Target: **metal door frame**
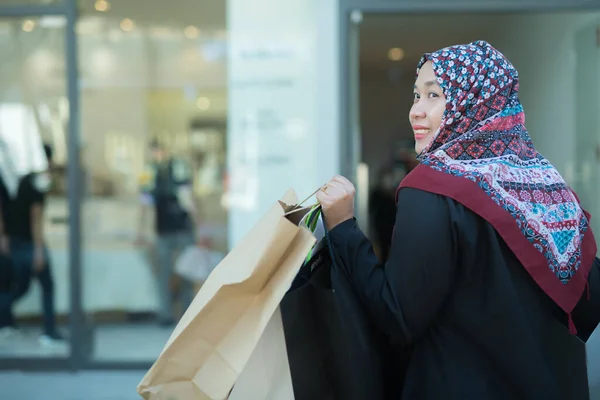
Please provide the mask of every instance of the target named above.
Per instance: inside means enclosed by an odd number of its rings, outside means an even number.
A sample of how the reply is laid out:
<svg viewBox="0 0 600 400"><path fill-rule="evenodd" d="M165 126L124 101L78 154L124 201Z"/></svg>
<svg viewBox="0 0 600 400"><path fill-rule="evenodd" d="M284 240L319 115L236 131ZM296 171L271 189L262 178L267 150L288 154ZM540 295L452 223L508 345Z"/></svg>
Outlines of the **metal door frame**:
<svg viewBox="0 0 600 400"><path fill-rule="evenodd" d="M4 358L0 360L0 369L43 370L77 370L83 366L88 356L83 353L80 339L84 318L81 299L81 269L80 256L81 252L80 243L81 236L80 221L80 209L81 199L79 193L80 184L78 162L79 158L80 128L77 41L75 26L77 18L77 5L76 0L63 0L57 4L43 5L18 5L0 6L0 18L18 18L52 16L63 16L66 21L64 43L65 47L66 83L66 95L69 101L68 144L68 202L69 224L69 285L70 313L69 317L70 337L70 353L66 358L52 357L32 357Z"/></svg>
<svg viewBox="0 0 600 400"><path fill-rule="evenodd" d="M18 18L52 16L63 16L66 20L64 43L65 48L66 82L66 96L69 102L69 117L67 137L68 166L67 164L69 232L68 248L69 262L69 298L70 302L69 319L70 354L66 357L20 357L0 359L0 370L25 370L29 371L52 370L120 370L147 370L152 365L152 361L98 361L93 358L93 328L87 324L82 301L82 269L81 224L82 184L80 165L81 142L80 137L80 95L78 61L78 40L75 28L78 17L78 0L62 0L58 3L47 5L20 5L0 6L0 18Z"/></svg>

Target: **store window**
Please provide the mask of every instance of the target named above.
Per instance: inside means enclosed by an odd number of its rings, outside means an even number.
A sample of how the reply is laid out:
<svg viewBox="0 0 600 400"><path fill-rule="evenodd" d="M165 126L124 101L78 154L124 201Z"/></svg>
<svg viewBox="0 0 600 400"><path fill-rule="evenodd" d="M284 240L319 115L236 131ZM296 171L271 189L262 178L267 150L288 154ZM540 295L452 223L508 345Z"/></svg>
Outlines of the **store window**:
<svg viewBox="0 0 600 400"><path fill-rule="evenodd" d="M69 293L70 276L69 269L69 236L67 190L66 180L68 104L66 96L64 39L66 20L58 15L38 18L0 19L0 78L0 175L4 187L1 217L7 230L8 244L14 269L11 282L13 291L0 290L0 358L66 358L70 353L68 337ZM37 246L34 225L39 227L45 246ZM31 271L31 260L35 258L35 269ZM43 212L33 215L38 208Z"/></svg>
<svg viewBox="0 0 600 400"><path fill-rule="evenodd" d="M198 287L173 272L182 250L193 247L199 237L215 252L223 253L227 246L227 210L223 207L227 112L225 2L207 2L188 0L171 1L151 0L143 3L111 1L107 10L101 12L95 7L84 8L77 25L80 72L82 167L84 178L84 202L82 206L82 244L83 308L93 326L93 359L104 361L153 361L161 351L178 319ZM163 201L162 190L179 192L183 187L191 189L193 204L179 198L167 207Z"/></svg>

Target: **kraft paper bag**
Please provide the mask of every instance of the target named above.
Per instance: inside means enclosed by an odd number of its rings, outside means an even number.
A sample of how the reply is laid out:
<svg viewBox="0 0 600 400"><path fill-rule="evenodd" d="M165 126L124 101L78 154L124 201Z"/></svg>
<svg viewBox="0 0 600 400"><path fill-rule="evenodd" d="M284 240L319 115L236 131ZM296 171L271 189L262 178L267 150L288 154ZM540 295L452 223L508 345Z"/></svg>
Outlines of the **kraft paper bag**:
<svg viewBox="0 0 600 400"><path fill-rule="evenodd" d="M278 308L273 315L244 369L237 380L228 400L295 400L294 393L287 352L283 324L280 311Z"/></svg>
<svg viewBox="0 0 600 400"><path fill-rule="evenodd" d="M269 322L315 241L314 237L309 230L298 225L303 216L310 210L288 205L297 203L297 197L291 190L268 211L255 226L212 272L175 328L160 355L138 386L137 391L146 400L220 400L227 399L236 381L250 358Z"/></svg>

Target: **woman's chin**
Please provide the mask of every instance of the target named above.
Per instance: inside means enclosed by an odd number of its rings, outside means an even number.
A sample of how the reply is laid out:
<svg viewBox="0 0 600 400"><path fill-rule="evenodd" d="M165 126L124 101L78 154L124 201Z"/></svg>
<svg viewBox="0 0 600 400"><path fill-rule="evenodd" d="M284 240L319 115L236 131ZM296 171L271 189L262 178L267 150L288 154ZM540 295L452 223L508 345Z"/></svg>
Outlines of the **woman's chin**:
<svg viewBox="0 0 600 400"><path fill-rule="evenodd" d="M415 150L417 154L421 154L429 145L432 139L431 135L426 137L420 138L419 139L415 139Z"/></svg>

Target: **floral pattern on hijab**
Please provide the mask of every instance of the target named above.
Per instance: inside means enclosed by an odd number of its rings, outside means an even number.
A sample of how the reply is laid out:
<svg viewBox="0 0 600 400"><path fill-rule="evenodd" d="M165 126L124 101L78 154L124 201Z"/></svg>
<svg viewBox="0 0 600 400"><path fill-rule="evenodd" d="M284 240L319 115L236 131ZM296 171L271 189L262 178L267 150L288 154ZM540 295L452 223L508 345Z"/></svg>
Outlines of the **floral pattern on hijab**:
<svg viewBox="0 0 600 400"><path fill-rule="evenodd" d="M419 156L421 164L441 173L463 178L475 183L458 191L449 184L441 183L434 191L454 197L459 202L468 202L473 190L482 191L493 201L482 205L475 204L470 207L495 227L541 288L547 293L569 314L583 290L596 249L589 223L589 216L582 209L576 196L550 162L537 152L525 127L524 112L518 97L519 83L518 72L501 53L484 40L450 47L424 55L419 64L419 70L426 61L431 61L434 72L446 98L446 109L439 129L429 145ZM415 176L412 186L427 185L418 182ZM519 233L528 241L513 238ZM583 245L585 235L587 244L585 250Z"/></svg>

